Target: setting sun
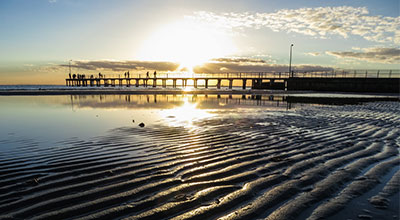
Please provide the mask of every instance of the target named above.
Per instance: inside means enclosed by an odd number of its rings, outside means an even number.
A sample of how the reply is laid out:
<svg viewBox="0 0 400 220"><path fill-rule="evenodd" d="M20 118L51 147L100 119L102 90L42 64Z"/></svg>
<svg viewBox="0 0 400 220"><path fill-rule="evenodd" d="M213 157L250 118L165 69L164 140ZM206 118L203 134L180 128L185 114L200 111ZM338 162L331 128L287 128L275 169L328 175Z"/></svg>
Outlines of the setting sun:
<svg viewBox="0 0 400 220"><path fill-rule="evenodd" d="M162 27L155 32L144 43L140 54L142 59L153 60L166 60L181 63L177 71L183 71L192 72L193 67L202 63L212 58L222 57L234 52L235 50L232 40L227 33L210 25L193 21L183 21L181 22L172 23Z"/></svg>

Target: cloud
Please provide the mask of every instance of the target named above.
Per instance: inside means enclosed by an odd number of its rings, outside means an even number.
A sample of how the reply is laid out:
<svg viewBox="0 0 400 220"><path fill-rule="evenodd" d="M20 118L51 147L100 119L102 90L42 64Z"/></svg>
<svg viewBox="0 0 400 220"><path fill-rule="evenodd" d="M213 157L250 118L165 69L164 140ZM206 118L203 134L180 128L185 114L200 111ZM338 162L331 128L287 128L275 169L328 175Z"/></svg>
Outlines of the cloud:
<svg viewBox="0 0 400 220"><path fill-rule="evenodd" d="M288 65L276 64L269 63L265 60L245 58L218 58L199 66L194 67L194 72L199 73L209 73L232 72L288 72ZM330 71L334 68L317 65L296 65L292 67L296 71L302 71L300 72L309 71L313 71L317 70L322 71Z"/></svg>
<svg viewBox="0 0 400 220"><path fill-rule="evenodd" d="M400 63L400 49L398 48L382 48L376 47L374 48L366 48L355 51L344 51L340 52L330 51L325 52L330 55L335 56L339 58L350 58L369 62L376 63L386 63L391 64Z"/></svg>
<svg viewBox="0 0 400 220"><path fill-rule="evenodd" d="M261 59L257 59L243 58L213 58L215 59L211 59L211 61L214 61L222 63L266 63L266 61Z"/></svg>
<svg viewBox="0 0 400 220"><path fill-rule="evenodd" d="M168 71L175 71L179 67L178 63L171 62L155 61L118 61L102 60L97 61L73 61L71 65L72 68L76 68L84 70L95 71L110 71L121 72L129 70L145 70ZM68 64L63 64L58 66L65 68L69 66Z"/></svg>
<svg viewBox="0 0 400 220"><path fill-rule="evenodd" d="M235 29L253 28L257 29L264 28L269 28L274 31L278 32L280 31L293 32L321 38L326 38L331 35L338 35L347 38L351 35L360 36L369 41L384 43L391 43L400 44L400 30L397 29L400 25L400 17L376 16L369 15L369 10L365 7L357 7L342 6L340 7L321 7L315 8L285 9L279 10L273 13L251 13L247 12L241 13L225 13L219 14L204 11L196 12L191 16L186 16L187 18L214 24L222 28Z"/></svg>
<svg viewBox="0 0 400 220"><path fill-rule="evenodd" d="M309 52L304 54L312 56L318 56L322 54L318 52Z"/></svg>
<svg viewBox="0 0 400 220"><path fill-rule="evenodd" d="M113 73L129 71L142 72L150 70L155 70L161 72L172 71L170 72L178 71L179 63L158 61L126 61L104 60L94 60L92 61L72 61L71 66L75 72L115 72ZM225 57L223 58L215 58L201 65L197 66L193 69L195 73L210 73L233 72L288 72L288 65L274 64L267 60L257 59L242 57ZM293 68L296 71L310 71L314 70L329 71L333 68L316 65L294 65ZM49 65L41 68L40 71L49 72L65 72L69 66L68 64L62 64L58 65Z"/></svg>

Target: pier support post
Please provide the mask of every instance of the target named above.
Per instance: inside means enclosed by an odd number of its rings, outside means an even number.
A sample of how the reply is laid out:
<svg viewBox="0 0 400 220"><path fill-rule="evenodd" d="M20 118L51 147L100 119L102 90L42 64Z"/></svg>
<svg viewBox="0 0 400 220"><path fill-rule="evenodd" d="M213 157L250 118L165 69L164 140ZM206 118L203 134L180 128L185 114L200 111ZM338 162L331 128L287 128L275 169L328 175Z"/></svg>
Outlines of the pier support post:
<svg viewBox="0 0 400 220"><path fill-rule="evenodd" d="M162 82L162 87L165 88L166 88L166 79L163 79Z"/></svg>
<svg viewBox="0 0 400 220"><path fill-rule="evenodd" d="M254 88L256 84L256 80L254 79L252 79L252 83L251 88Z"/></svg>
<svg viewBox="0 0 400 220"><path fill-rule="evenodd" d="M139 87L139 84L140 80L139 79L135 79L135 87Z"/></svg>
<svg viewBox="0 0 400 220"><path fill-rule="evenodd" d="M205 79L205 88L208 88L208 79Z"/></svg>
<svg viewBox="0 0 400 220"><path fill-rule="evenodd" d="M232 89L233 85L233 79L229 79L229 89Z"/></svg>
<svg viewBox="0 0 400 220"><path fill-rule="evenodd" d="M174 79L173 80L173 88L176 88L176 81L178 80Z"/></svg>
<svg viewBox="0 0 400 220"><path fill-rule="evenodd" d="M218 79L217 85L217 89L220 89L221 87L221 83L222 79Z"/></svg>
<svg viewBox="0 0 400 220"><path fill-rule="evenodd" d="M197 79L193 79L194 83L194 88L197 88Z"/></svg>
<svg viewBox="0 0 400 220"><path fill-rule="evenodd" d="M111 82L111 86L114 87L115 87L115 79L112 79Z"/></svg>
<svg viewBox="0 0 400 220"><path fill-rule="evenodd" d="M68 84L68 80L66 78L66 84L67 88L69 85Z"/></svg>
<svg viewBox="0 0 400 220"><path fill-rule="evenodd" d="M122 79L119 79L119 87L122 87Z"/></svg>
<svg viewBox="0 0 400 220"><path fill-rule="evenodd" d="M246 85L247 81L248 80L244 79L243 80L242 88L245 89L246 89Z"/></svg>
<svg viewBox="0 0 400 220"><path fill-rule="evenodd" d="M157 83L157 79L153 79L153 87L156 87Z"/></svg>

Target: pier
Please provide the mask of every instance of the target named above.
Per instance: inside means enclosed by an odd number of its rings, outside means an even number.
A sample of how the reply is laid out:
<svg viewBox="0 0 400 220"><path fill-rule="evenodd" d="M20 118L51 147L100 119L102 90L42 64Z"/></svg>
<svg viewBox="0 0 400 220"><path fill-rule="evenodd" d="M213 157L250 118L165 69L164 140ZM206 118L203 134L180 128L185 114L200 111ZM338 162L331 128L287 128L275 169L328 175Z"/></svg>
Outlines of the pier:
<svg viewBox="0 0 400 220"><path fill-rule="evenodd" d="M158 75L155 77L144 77L145 74L137 74L133 77L95 77L74 79L68 78L66 80L66 86L88 87L98 87L102 86L107 87L125 86L128 87L132 86L137 87L141 86L146 87L154 87L161 86L165 88L169 85L173 88L181 87L184 88L188 86L189 81L194 88L199 88L201 81L204 88L208 88L213 86L219 89L222 87L223 83L228 83L228 88L232 89L235 81L240 83L242 88L246 90L248 82L251 82L251 88L256 87L261 85L263 81L268 80L272 84L277 83L284 84L285 80L289 78L287 73L232 73L210 74L168 74L164 73Z"/></svg>
<svg viewBox="0 0 400 220"><path fill-rule="evenodd" d="M151 77L145 74L131 74L134 76L124 77L120 75L106 77L100 74L98 77L93 75L89 77L71 78L66 78L66 86L73 87L149 87L155 88L160 86L164 88L168 86L174 88L186 88L189 84L195 88L204 88L215 87L220 90L223 85L231 90L235 85L245 89L249 87L253 89L303 90L325 91L364 92L377 92L394 93L399 92L400 78L400 70L377 70L373 71L369 70L358 70L346 71L331 71L293 72L290 74L287 72L265 72L227 73L205 74L193 74L163 73L155 75Z"/></svg>

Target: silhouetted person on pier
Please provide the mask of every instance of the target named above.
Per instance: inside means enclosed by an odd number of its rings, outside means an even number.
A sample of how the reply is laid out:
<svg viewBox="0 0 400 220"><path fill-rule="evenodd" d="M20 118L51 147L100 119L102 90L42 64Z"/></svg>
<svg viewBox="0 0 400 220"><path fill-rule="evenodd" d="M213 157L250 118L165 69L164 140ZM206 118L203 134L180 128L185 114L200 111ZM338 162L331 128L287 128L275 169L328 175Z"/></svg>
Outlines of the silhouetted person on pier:
<svg viewBox="0 0 400 220"><path fill-rule="evenodd" d="M127 73L125 71L124 76L126 79L127 77Z"/></svg>
<svg viewBox="0 0 400 220"><path fill-rule="evenodd" d="M99 71L99 77L101 80L102 76L102 75Z"/></svg>
<svg viewBox="0 0 400 220"><path fill-rule="evenodd" d="M154 72L154 78L156 78L156 74L157 74L155 70Z"/></svg>
<svg viewBox="0 0 400 220"><path fill-rule="evenodd" d="M146 74L146 77L149 78L149 70Z"/></svg>
<svg viewBox="0 0 400 220"><path fill-rule="evenodd" d="M76 79L76 74L73 74L73 79Z"/></svg>
<svg viewBox="0 0 400 220"><path fill-rule="evenodd" d="M129 79L130 75L129 70L127 73L127 76Z"/></svg>

